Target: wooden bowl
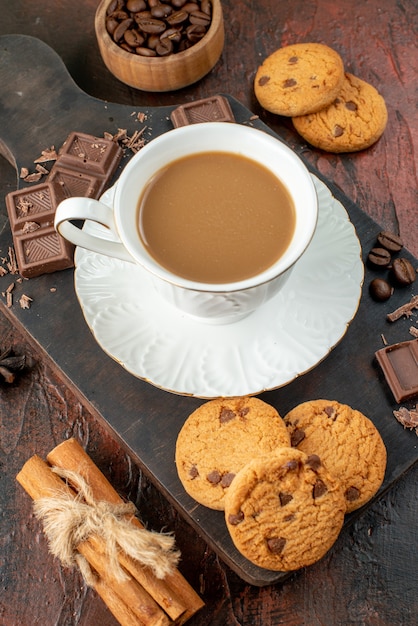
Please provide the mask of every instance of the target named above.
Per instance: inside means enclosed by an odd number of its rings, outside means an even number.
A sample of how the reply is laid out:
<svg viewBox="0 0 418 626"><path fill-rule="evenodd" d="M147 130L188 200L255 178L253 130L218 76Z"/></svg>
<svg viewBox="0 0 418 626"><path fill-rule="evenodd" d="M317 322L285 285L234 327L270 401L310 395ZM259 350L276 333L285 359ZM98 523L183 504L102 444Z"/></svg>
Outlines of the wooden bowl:
<svg viewBox="0 0 418 626"><path fill-rule="evenodd" d="M210 27L202 39L187 50L164 57L144 57L124 50L114 42L106 29L106 12L111 0L102 0L96 11L95 20L95 31L101 55L106 66L113 75L125 84L140 90L154 92L163 92L176 90L194 83L203 77L212 69L219 59L224 45L224 27L221 0L212 0L212 18Z"/></svg>

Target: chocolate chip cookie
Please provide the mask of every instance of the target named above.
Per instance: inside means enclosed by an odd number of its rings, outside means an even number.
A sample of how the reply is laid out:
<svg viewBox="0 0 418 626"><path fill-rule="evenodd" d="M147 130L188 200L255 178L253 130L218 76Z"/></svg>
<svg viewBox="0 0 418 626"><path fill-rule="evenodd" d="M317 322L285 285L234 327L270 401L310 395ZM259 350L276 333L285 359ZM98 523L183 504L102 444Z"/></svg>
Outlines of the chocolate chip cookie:
<svg viewBox="0 0 418 626"><path fill-rule="evenodd" d="M358 509L374 496L382 484L386 467L386 449L380 434L372 422L359 411L339 402L320 399L302 403L289 412L284 419L290 433L292 445L307 454L318 454L326 468L342 483L348 513Z"/></svg>
<svg viewBox="0 0 418 626"><path fill-rule="evenodd" d="M380 138L385 129L388 117L386 105L384 99L373 86L347 72L339 93L329 106L311 114L293 117L292 121L296 130L308 143L325 151L337 153L359 151L371 146Z"/></svg>
<svg viewBox="0 0 418 626"><path fill-rule="evenodd" d="M204 403L188 417L177 437L175 461L179 477L187 493L198 502L212 509L223 510L225 496L237 472L251 459L257 456L264 456L279 447L286 446L290 448L290 436L282 419L275 408L257 398L249 398L217 399Z"/></svg>
<svg viewBox="0 0 418 626"><path fill-rule="evenodd" d="M337 538L343 524L346 509L344 495L340 482L327 471L317 455L308 455L294 448L282 448L266 457L252 460L237 474L225 497L225 520L232 539L238 550L249 560L260 567L277 571L292 571L316 562L329 550Z"/></svg>
<svg viewBox="0 0 418 626"><path fill-rule="evenodd" d="M336 51L321 43L299 43L286 46L277 50L268 57L257 70L254 82L254 90L257 98L262 107L273 113L285 116L299 116L315 112L331 104L338 95L344 80L344 68L342 59Z"/></svg>

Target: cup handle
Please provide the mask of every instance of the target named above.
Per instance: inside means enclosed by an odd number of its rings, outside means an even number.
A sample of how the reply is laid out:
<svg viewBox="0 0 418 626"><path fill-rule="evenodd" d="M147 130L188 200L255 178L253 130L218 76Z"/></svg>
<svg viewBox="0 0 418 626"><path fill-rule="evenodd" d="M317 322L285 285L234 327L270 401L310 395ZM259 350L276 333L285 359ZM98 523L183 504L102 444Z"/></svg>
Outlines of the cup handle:
<svg viewBox="0 0 418 626"><path fill-rule="evenodd" d="M118 236L114 219L113 209L101 202L92 198L78 197L71 197L62 201L58 206L56 210L54 222L55 228L60 235L77 246L85 248L94 252L134 263L136 262L120 241ZM112 241L86 232L72 223L71 220L86 220L90 220L108 228L113 235L118 238L118 241Z"/></svg>

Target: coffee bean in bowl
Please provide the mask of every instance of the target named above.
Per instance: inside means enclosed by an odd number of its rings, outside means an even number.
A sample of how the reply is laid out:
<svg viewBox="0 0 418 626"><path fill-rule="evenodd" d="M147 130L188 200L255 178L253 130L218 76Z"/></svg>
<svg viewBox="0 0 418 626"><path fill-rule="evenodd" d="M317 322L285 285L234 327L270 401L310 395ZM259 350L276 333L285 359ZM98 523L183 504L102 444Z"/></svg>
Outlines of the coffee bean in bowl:
<svg viewBox="0 0 418 626"><path fill-rule="evenodd" d="M173 91L195 83L210 71L220 58L224 43L224 29L222 8L220 0L171 0L161 3L156 0L102 0L97 9L95 19L95 27L98 44L104 63L112 74L127 85L144 91L157 92Z"/></svg>

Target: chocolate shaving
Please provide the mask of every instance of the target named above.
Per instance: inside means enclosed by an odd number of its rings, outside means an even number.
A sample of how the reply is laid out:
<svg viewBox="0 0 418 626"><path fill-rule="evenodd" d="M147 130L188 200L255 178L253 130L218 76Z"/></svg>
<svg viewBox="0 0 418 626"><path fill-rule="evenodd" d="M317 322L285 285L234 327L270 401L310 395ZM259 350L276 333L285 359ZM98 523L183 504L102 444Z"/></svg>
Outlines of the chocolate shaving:
<svg viewBox="0 0 418 626"><path fill-rule="evenodd" d="M23 293L19 300L20 307L23 309L29 309L33 300L33 299L28 296L24 294Z"/></svg>
<svg viewBox="0 0 418 626"><path fill-rule="evenodd" d="M416 406L415 409L408 409L405 407L400 407L399 410L394 410L393 413L396 419L406 428L411 430L415 429L416 434L418 435L418 411Z"/></svg>
<svg viewBox="0 0 418 626"><path fill-rule="evenodd" d="M413 310L418 308L418 295L413 296L409 302L401 306L391 313L387 314L387 320L391 322L397 321L399 319L403 316L410 317Z"/></svg>
<svg viewBox="0 0 418 626"><path fill-rule="evenodd" d="M52 146L48 149L44 150L41 152L41 156L34 160L34 163L42 163L50 161L55 161L58 157L57 153L54 146Z"/></svg>

